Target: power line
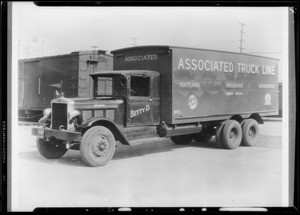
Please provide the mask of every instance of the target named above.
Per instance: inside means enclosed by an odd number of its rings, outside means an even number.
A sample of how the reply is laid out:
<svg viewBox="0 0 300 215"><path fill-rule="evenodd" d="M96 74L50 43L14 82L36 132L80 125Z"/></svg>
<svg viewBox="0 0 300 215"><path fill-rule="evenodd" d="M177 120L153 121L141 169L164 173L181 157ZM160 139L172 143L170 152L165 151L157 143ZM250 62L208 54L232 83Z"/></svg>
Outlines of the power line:
<svg viewBox="0 0 300 215"><path fill-rule="evenodd" d="M252 54L280 54L283 52L245 52L243 53Z"/></svg>
<svg viewBox="0 0 300 215"><path fill-rule="evenodd" d="M242 53L242 50L245 50L245 48L243 48L242 44L244 44L242 43L246 41L243 41L243 34L246 32L243 31L243 27L247 25L244 24L242 23L238 23L241 25L241 31L240 29L241 35L239 42L240 40L240 47L239 45L240 53Z"/></svg>

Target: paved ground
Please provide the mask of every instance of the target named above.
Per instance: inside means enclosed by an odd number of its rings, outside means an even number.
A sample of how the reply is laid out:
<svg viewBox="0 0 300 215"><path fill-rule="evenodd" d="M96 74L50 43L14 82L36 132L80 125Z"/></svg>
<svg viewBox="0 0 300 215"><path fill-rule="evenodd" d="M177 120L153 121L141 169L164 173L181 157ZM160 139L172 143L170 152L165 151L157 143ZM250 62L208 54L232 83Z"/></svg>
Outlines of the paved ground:
<svg viewBox="0 0 300 215"><path fill-rule="evenodd" d="M261 134L256 147L240 147L236 150L225 150L216 148L214 138L208 143L193 143L187 146L174 145L169 139L144 145L129 147L119 145L112 161L103 167L92 168L84 165L78 151L70 150L61 159L53 160L47 160L38 153L35 144L35 137L31 136L31 126L25 125L19 126L17 135L19 139L17 143L18 151L16 163L18 168L13 170L16 180L14 196L14 210L32 210L36 207L150 207L158 206L169 207L200 207L239 206L243 207L250 206L281 206L281 193L282 173L281 169L282 157L281 142L281 120L274 120L267 120L261 128Z"/></svg>

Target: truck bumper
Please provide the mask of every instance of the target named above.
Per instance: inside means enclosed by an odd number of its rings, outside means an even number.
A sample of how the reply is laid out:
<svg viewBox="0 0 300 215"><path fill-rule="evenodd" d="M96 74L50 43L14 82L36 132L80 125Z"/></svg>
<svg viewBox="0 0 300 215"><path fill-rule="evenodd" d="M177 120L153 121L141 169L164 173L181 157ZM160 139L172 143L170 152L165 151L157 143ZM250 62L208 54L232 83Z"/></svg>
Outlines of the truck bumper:
<svg viewBox="0 0 300 215"><path fill-rule="evenodd" d="M81 142L81 139L82 137L80 132L75 132L64 130L56 130L48 128L34 127L36 128L32 128L32 135L36 136L40 138L46 138L55 137L56 139L65 140L72 142Z"/></svg>

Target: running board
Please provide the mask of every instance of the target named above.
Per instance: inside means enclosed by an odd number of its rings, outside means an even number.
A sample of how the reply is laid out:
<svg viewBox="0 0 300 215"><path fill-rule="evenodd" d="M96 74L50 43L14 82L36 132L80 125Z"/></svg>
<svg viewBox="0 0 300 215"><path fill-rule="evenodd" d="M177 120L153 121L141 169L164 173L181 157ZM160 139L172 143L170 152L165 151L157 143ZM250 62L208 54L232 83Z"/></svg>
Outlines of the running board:
<svg viewBox="0 0 300 215"><path fill-rule="evenodd" d="M153 143L167 139L168 138L152 137L151 138L147 138L132 140L128 141L130 146L132 146L144 144L149 143Z"/></svg>

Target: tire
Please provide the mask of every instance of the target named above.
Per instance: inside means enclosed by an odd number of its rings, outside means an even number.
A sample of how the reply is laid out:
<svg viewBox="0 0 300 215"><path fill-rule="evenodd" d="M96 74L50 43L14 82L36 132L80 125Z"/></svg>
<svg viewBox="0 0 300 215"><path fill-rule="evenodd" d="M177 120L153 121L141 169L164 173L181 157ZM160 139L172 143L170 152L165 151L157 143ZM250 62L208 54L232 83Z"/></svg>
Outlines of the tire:
<svg viewBox="0 0 300 215"><path fill-rule="evenodd" d="M81 157L84 163L87 165L92 167L103 166L109 162L112 158L115 152L116 144L114 136L110 130L105 127L101 126L94 126L86 131L83 136L82 139L80 146L80 151Z"/></svg>
<svg viewBox="0 0 300 215"><path fill-rule="evenodd" d="M253 119L246 119L242 126L242 144L245 146L253 146L256 144L257 138L259 134L259 127L257 121Z"/></svg>
<svg viewBox="0 0 300 215"><path fill-rule="evenodd" d="M221 124L217 127L216 131L215 136L216 143L219 148L224 148L222 136L222 132L224 125L225 124Z"/></svg>
<svg viewBox="0 0 300 215"><path fill-rule="evenodd" d="M176 144L182 145L186 145L192 142L193 138L194 138L193 135L181 135L177 136L173 136L169 138Z"/></svg>
<svg viewBox="0 0 300 215"><path fill-rule="evenodd" d="M242 136L242 129L240 123L235 120L228 120L224 125L222 132L222 140L223 144L226 149L235 149L241 144Z"/></svg>
<svg viewBox="0 0 300 215"><path fill-rule="evenodd" d="M37 147L40 154L44 157L48 159L54 159L61 158L68 150L63 142L64 142L63 140L59 140L53 137L52 139L50 136L49 140L45 140L40 138L37 138Z"/></svg>
<svg viewBox="0 0 300 215"><path fill-rule="evenodd" d="M212 137L212 135L210 134L204 134L198 133L200 134L196 134L194 138L196 140L194 141L201 142L208 142Z"/></svg>

